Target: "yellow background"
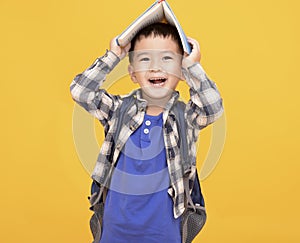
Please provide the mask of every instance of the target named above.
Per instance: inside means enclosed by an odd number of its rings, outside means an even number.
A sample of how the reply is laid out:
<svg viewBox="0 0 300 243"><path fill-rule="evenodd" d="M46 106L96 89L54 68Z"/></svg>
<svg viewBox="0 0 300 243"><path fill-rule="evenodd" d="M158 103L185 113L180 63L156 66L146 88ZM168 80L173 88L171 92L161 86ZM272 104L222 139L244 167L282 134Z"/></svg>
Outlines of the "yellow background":
<svg viewBox="0 0 300 243"><path fill-rule="evenodd" d="M202 182L208 213L207 224L195 242L246 242L300 242L299 225L299 181L299 141L300 137L299 122L299 42L299 0L230 0L200 1L196 0L182 1L168 0L186 33L199 40L202 50L202 63L208 74L218 85L223 97L226 111L227 135L224 149L218 165L212 174ZM87 198L90 188L90 178L77 156L72 135L72 115L74 104L69 93L69 85L75 75L89 66L96 57L103 54L111 38L120 33L135 18L151 4L153 0L108 1L94 0L63 0L29 1L1 0L0 5L1 105L0 221L1 227L0 242L52 243L68 242L77 243L92 241L88 223L91 214ZM211 128L203 131L201 154L208 148Z"/></svg>

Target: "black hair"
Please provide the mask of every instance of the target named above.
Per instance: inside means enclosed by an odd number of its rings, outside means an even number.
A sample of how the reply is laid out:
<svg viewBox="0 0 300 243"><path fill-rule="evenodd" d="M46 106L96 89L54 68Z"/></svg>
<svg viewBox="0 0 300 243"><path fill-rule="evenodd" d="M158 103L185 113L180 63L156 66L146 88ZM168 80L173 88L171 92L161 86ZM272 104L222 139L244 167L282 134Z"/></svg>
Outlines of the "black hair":
<svg viewBox="0 0 300 243"><path fill-rule="evenodd" d="M159 36L165 38L169 37L177 43L180 52L183 56L184 50L183 52L183 47L181 42L179 34L175 26L165 23L160 23L162 22L158 23L155 23L147 26L140 30L131 41L131 46L129 52L129 60L131 63L133 58L132 53L134 50L136 42L140 40L143 37L147 38L147 37L151 36L155 37Z"/></svg>

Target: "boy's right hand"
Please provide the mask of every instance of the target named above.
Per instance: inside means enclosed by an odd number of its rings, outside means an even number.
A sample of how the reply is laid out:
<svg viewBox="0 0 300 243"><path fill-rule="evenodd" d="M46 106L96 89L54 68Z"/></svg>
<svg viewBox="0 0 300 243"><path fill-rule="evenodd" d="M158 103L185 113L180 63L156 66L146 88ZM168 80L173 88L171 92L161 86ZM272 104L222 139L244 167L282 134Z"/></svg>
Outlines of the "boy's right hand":
<svg viewBox="0 0 300 243"><path fill-rule="evenodd" d="M185 55L183 60L182 63L183 67L186 68L197 62L200 62L201 57L200 46L197 40L194 39L190 37L187 37L188 42L192 47L191 53L189 55Z"/></svg>
<svg viewBox="0 0 300 243"><path fill-rule="evenodd" d="M131 43L130 43L124 47L118 46L117 41L116 42L117 37L116 37L112 39L110 43L110 51L111 51L119 57L121 61L125 56L126 56L131 46Z"/></svg>

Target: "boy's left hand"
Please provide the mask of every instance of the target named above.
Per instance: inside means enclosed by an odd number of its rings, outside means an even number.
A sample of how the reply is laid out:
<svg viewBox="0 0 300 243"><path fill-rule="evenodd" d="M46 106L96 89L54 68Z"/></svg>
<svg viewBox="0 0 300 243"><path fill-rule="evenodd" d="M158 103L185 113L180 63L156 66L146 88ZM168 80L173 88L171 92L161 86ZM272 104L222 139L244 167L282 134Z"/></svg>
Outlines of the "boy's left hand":
<svg viewBox="0 0 300 243"><path fill-rule="evenodd" d="M192 49L190 54L189 55L185 54L185 55L182 62L182 66L185 68L186 68L197 62L200 62L201 59L200 46L197 40L193 39L189 37L187 37L188 42L191 44Z"/></svg>

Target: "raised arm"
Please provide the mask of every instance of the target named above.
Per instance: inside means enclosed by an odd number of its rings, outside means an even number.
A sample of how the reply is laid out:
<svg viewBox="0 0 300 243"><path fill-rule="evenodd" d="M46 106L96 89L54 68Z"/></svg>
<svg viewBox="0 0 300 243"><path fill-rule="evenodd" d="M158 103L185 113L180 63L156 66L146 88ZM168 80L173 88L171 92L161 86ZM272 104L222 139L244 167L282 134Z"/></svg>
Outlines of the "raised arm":
<svg viewBox="0 0 300 243"><path fill-rule="evenodd" d="M70 90L73 100L77 102L81 106L98 119L104 126L110 118L113 112L117 106L119 102L119 96L114 96L108 93L103 89L99 89L105 80L107 74L118 64L121 59L125 57L129 49L129 46L122 48L118 47L115 43L115 39L112 39L110 46L110 51L107 51L105 55L99 58L87 69L82 73L76 76L72 82L70 86Z"/></svg>
<svg viewBox="0 0 300 243"><path fill-rule="evenodd" d="M191 123L192 126L197 128L200 130L207 126L215 121L222 115L223 111L222 99L215 83L208 78L200 63L201 56L200 52L200 48L198 42L192 38L188 38L189 43L192 45L192 50L191 54L183 59L183 74L190 88L190 99L188 103L186 112L187 116L187 120Z"/></svg>

